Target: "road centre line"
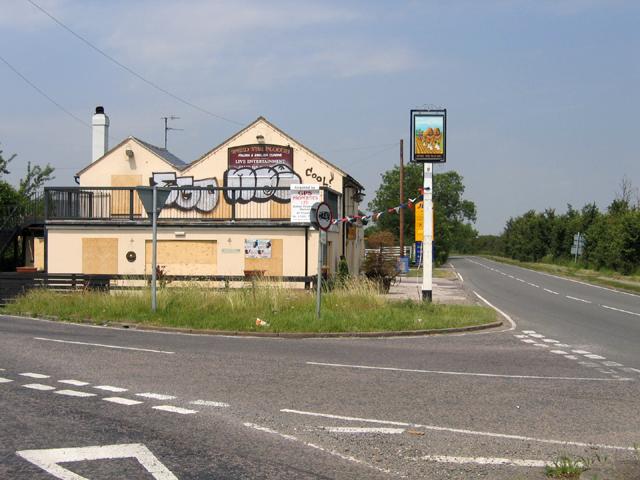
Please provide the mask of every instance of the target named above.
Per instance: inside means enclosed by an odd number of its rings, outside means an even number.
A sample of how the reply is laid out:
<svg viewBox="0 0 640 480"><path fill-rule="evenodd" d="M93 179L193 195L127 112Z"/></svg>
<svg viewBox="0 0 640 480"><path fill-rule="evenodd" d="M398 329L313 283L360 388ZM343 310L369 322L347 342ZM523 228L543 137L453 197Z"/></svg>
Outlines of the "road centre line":
<svg viewBox="0 0 640 480"><path fill-rule="evenodd" d="M195 410L186 409L169 405L161 405L159 406L154 406L151 408L158 410L181 414L185 415L190 414L194 414L198 412Z"/></svg>
<svg viewBox="0 0 640 480"><path fill-rule="evenodd" d="M26 372L28 373L20 373L19 375L21 376L38 379L42 379L51 378L49 377L51 376L37 373Z"/></svg>
<svg viewBox="0 0 640 480"><path fill-rule="evenodd" d="M527 282L527 284L535 288L540 288L539 285L534 284L529 282Z"/></svg>
<svg viewBox="0 0 640 480"><path fill-rule="evenodd" d="M36 390L45 391L55 390L55 387L49 386L50 385L36 384L24 384L23 387Z"/></svg>
<svg viewBox="0 0 640 480"><path fill-rule="evenodd" d="M320 429L333 433L362 434L378 433L385 434L399 434L403 433L407 429L401 428L379 427L337 427L321 426Z"/></svg>
<svg viewBox="0 0 640 480"><path fill-rule="evenodd" d="M392 473L390 470L381 468L367 463L354 457L340 453L334 450L329 450L315 444L303 441L292 435L284 434L273 429L248 422L245 422L243 426L267 433L278 436L284 439L301 443L306 446L324 452L342 459L368 467L387 474Z"/></svg>
<svg viewBox="0 0 640 480"><path fill-rule="evenodd" d="M89 385L89 382L87 382L71 379L66 379L62 380L59 380L58 383L62 383L77 386L85 386Z"/></svg>
<svg viewBox="0 0 640 480"><path fill-rule="evenodd" d="M368 370L394 371L398 372L419 373L447 375L462 376L471 376L495 378L529 379L538 380L555 380L578 381L621 381L607 378L573 377L541 376L517 375L498 374L469 372L443 371L416 369L411 369L388 367L368 366L348 364L342 364L318 362L305 362L309 365L359 369ZM632 380L628 378L627 381Z"/></svg>
<svg viewBox="0 0 640 480"><path fill-rule="evenodd" d="M73 341L54 339L39 337L34 337L35 340L46 341L61 343L81 345L92 346L117 349L139 351L154 353L169 354L175 354L175 352L169 351L165 351L150 349L138 348L104 344L81 342L77 341Z"/></svg>
<svg viewBox="0 0 640 480"><path fill-rule="evenodd" d="M543 290L547 292L552 294L559 295L559 293L546 288L543 288Z"/></svg>
<svg viewBox="0 0 640 480"><path fill-rule="evenodd" d="M13 380L2 377L0 377L0 383L8 383L13 381Z"/></svg>
<svg viewBox="0 0 640 480"><path fill-rule="evenodd" d="M102 400L122 405L132 406L133 405L142 404L143 402L126 398L118 397L106 397L102 399Z"/></svg>
<svg viewBox="0 0 640 480"><path fill-rule="evenodd" d="M592 302L587 300L571 296L567 295L566 294L566 298L571 299L577 301L579 301L584 303L591 304Z"/></svg>
<svg viewBox="0 0 640 480"><path fill-rule="evenodd" d="M548 462L537 460L531 460L484 457L465 457L447 456L427 455L419 458L423 460L441 463L469 464L490 465L496 465L540 468L547 466Z"/></svg>
<svg viewBox="0 0 640 480"><path fill-rule="evenodd" d="M288 409L281 409L280 412L309 416L367 423L373 423L425 429L430 430L464 434L517 440L540 443L591 448L598 448L614 450L631 451L635 451L635 448L612 445L590 443L531 437L526 436L479 431L438 426L404 422L391 421L358 417L354 417Z"/></svg>
<svg viewBox="0 0 640 480"><path fill-rule="evenodd" d="M640 313L633 312L625 310L612 307L605 305L601 305L603 308L612 310L640 317Z"/></svg>
<svg viewBox="0 0 640 480"><path fill-rule="evenodd" d="M473 291L474 294L487 305L495 310L508 320L511 326L510 327L507 331L510 331L515 329L516 327L516 323L512 320L510 316L498 308L496 307L484 298L481 296L475 291Z"/></svg>

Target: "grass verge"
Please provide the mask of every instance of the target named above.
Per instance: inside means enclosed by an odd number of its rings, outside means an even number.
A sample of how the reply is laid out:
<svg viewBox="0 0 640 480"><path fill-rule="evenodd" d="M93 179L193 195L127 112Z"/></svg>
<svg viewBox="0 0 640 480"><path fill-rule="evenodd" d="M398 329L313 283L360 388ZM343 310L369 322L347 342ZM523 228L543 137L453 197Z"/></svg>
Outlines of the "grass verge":
<svg viewBox="0 0 640 480"><path fill-rule="evenodd" d="M148 290L111 293L92 292L58 293L46 290L33 290L5 307L3 313L26 314L33 316L54 316L64 321L81 322L125 322L168 327L233 331L290 332L350 332L395 331L453 328L480 325L496 321L495 311L484 307L472 306L426 304L410 301L390 301L379 294L372 283L359 280L323 295L321 321L315 319L315 297L312 292L288 289L281 286L259 285L253 288L217 290L194 287L180 288L176 287L160 289L158 297L158 310L154 315L150 310L150 294ZM268 326L256 326L258 318L268 323Z"/></svg>
<svg viewBox="0 0 640 480"><path fill-rule="evenodd" d="M556 275L572 278L586 282L634 293L640 293L640 277L634 276L624 276L619 274L597 271L570 266L551 264L546 263L524 262L504 257L489 255L478 255L481 257L500 262Z"/></svg>

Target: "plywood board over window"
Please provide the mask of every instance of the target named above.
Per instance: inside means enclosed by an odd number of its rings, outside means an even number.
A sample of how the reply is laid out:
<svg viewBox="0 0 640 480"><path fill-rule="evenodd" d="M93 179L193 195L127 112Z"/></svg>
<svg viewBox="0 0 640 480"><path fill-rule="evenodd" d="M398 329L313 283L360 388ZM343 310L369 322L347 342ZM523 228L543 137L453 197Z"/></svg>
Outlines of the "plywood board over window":
<svg viewBox="0 0 640 480"><path fill-rule="evenodd" d="M112 215L122 216L130 214L130 199L132 192L129 190L111 190L111 211ZM111 187L136 187L142 185L142 175L111 175ZM139 200L137 192L133 191L133 212L134 216L141 216L143 209L141 201Z"/></svg>
<svg viewBox="0 0 640 480"><path fill-rule="evenodd" d="M245 271L257 271L264 272L264 275L269 276L283 276L283 239L271 239L271 258L245 258Z"/></svg>
<svg viewBox="0 0 640 480"><path fill-rule="evenodd" d="M157 264L163 267L166 274L173 275L215 275L217 270L217 242L214 240L158 240L157 260ZM152 271L151 263L152 259L152 242L147 240L145 246L145 273L149 275Z"/></svg>
<svg viewBox="0 0 640 480"><path fill-rule="evenodd" d="M87 274L118 274L118 238L82 238L82 273Z"/></svg>

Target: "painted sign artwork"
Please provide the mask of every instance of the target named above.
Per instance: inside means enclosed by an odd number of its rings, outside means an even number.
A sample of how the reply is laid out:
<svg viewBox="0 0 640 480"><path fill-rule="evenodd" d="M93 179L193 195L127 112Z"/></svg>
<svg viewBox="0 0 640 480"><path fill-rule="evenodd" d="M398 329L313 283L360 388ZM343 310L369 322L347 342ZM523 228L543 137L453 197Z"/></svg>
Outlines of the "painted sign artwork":
<svg viewBox="0 0 640 480"><path fill-rule="evenodd" d="M224 187L238 187L238 191L234 189L224 190L224 196L226 201L231 204L245 204L251 202L263 203L271 200L281 203L289 203L291 196L290 185L301 183L301 178L293 169L293 148L275 145L263 145L259 144L234 147L228 149L228 169L224 174Z"/></svg>
<svg viewBox="0 0 640 480"><path fill-rule="evenodd" d="M412 111L412 161L425 162L446 162L446 111Z"/></svg>
<svg viewBox="0 0 640 480"><path fill-rule="evenodd" d="M208 187L212 190L172 190L165 203L165 207L170 208L176 208L187 211L194 209L201 212L210 212L214 210L218 203L219 193L217 189L218 185L217 180L214 178L195 180L192 176L178 177L175 172L154 172L150 182L151 185L157 185L161 187L187 187L191 186L200 187Z"/></svg>
<svg viewBox="0 0 640 480"><path fill-rule="evenodd" d="M272 244L271 240L255 239L245 239L245 258L254 258L267 259L271 258L272 248Z"/></svg>

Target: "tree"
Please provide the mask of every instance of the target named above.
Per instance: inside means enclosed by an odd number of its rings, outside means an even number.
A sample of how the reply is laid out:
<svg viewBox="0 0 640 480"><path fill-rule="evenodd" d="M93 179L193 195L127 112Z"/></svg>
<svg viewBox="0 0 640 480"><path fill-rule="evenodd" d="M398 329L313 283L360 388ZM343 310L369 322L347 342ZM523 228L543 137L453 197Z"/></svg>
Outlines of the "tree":
<svg viewBox="0 0 640 480"><path fill-rule="evenodd" d="M0 205L9 206L24 203L29 199L43 187L45 183L55 178L53 175L54 168L48 164L44 168L38 165L32 166L31 162L28 162L26 175L20 180L18 190L1 178L9 173L9 163L15 159L17 155L13 153L7 160L3 156L3 151L0 149Z"/></svg>
<svg viewBox="0 0 640 480"><path fill-rule="evenodd" d="M471 248L471 241L478 235L471 225L476 219L476 208L473 202L463 199L464 190L463 177L453 170L440 174L434 174L434 190L433 195L435 223L435 239L436 263L443 263L453 249L462 251L466 251ZM374 212L386 212L389 208L396 207L399 203L399 166L382 173L382 182L377 190L374 198L369 204L369 209ZM406 200L418 196L423 183L423 165L413 163L406 166L404 171ZM399 236L399 216L394 214L384 214L377 222L372 231L390 231L397 239ZM415 236L415 214L413 209L407 207L405 211L405 218L404 233L408 244Z"/></svg>

